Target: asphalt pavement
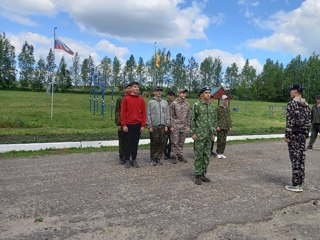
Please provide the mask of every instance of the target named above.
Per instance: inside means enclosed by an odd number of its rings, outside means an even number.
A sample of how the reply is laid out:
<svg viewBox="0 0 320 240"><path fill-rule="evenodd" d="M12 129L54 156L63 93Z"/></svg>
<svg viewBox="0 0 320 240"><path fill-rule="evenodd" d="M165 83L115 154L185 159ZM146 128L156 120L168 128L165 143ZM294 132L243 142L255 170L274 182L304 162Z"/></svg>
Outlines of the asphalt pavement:
<svg viewBox="0 0 320 240"><path fill-rule="evenodd" d="M199 186L193 183L193 150L189 146L184 152L188 163L173 164L164 159L162 166L150 166L149 150L140 150L138 156L139 168L126 169L118 163L117 153L113 152L56 155L22 158L0 159L0 239L12 240L21 239L25 240L44 239L246 239L250 240L261 239L304 239L320 239L320 142L316 143L313 151L307 151L306 168L306 180L303 193L293 193L284 189L284 185L290 183L291 171L286 142L276 140L268 142L244 143L227 145L226 155L227 159L217 159L212 157L207 176L213 181Z"/></svg>

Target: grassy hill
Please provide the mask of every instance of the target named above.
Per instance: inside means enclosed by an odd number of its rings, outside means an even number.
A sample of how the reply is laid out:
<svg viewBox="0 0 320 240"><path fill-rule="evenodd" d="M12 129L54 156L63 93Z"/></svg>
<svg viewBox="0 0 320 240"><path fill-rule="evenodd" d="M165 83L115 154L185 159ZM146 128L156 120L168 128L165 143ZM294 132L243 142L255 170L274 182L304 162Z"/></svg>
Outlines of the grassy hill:
<svg viewBox="0 0 320 240"><path fill-rule="evenodd" d="M114 112L111 118L111 107L115 108L111 101L111 96L105 96L105 115L103 120L101 113L101 97L99 97L98 113L94 114L89 109L89 94L59 93L54 93L54 105L53 118L51 121L51 95L40 92L10 91L0 90L0 144L9 143L21 143L40 142L63 141L96 140L108 140L117 138L117 133L114 122ZM238 112L232 111L233 129L231 135L250 134L283 133L285 126L285 117L281 112L281 106L285 106L287 103L277 103L250 101L245 101L231 100L231 108L238 107ZM276 111L273 115L269 115L269 105L277 106ZM192 104L197 99L188 99L188 103ZM147 138L149 134L145 131L142 137ZM118 96L114 96L114 104L116 100ZM149 99L145 99L147 103Z"/></svg>

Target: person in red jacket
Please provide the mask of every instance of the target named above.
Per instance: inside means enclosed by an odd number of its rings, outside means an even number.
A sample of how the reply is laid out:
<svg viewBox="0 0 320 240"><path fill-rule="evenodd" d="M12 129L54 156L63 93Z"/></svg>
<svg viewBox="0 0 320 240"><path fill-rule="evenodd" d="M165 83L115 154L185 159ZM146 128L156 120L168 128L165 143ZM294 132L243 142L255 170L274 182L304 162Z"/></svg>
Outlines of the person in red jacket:
<svg viewBox="0 0 320 240"><path fill-rule="evenodd" d="M139 96L139 83L137 82L130 83L131 89L131 93L124 97L121 106L121 112L120 119L122 128L124 133L125 145L124 157L125 163L125 168L130 168L130 166L139 167L136 157L137 157L138 144L140 139L141 134L146 126L146 107L145 102L143 98Z"/></svg>

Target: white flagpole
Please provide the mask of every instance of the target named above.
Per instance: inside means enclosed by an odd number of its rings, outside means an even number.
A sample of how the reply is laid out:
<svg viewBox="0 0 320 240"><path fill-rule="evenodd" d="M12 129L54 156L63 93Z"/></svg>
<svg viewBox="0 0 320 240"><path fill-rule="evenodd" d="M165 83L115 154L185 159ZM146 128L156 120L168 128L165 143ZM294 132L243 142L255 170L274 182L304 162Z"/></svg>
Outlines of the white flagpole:
<svg viewBox="0 0 320 240"><path fill-rule="evenodd" d="M54 87L54 78L55 74L53 74L51 81L51 121L53 118L53 103ZM54 27L54 43L55 45L56 34L55 36L55 31L57 28L58 27ZM54 59L55 61L55 47L53 47Z"/></svg>
<svg viewBox="0 0 320 240"><path fill-rule="evenodd" d="M157 42L155 40L154 47L154 59L155 57L154 65L154 78L155 86L159 85L157 83L157 79L156 72L157 68L156 61L157 61L156 56L156 46Z"/></svg>

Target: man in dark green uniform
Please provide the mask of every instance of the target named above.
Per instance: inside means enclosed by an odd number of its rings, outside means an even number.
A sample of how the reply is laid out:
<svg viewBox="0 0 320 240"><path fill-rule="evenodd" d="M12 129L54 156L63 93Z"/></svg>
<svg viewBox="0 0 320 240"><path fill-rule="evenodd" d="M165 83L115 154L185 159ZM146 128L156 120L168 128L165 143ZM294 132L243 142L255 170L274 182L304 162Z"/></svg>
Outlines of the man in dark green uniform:
<svg viewBox="0 0 320 240"><path fill-rule="evenodd" d="M320 131L320 95L316 96L316 105L315 103L311 110L311 119L312 123L311 134L308 146L307 148L310 149L312 149L315 142L317 138L317 136Z"/></svg>
<svg viewBox="0 0 320 240"><path fill-rule="evenodd" d="M117 127L118 132L119 148L119 156L120 164L124 164L124 142L123 133L120 120L121 106L122 101L124 96L128 94L129 93L131 88L129 84L127 84L123 86L123 93L118 97L116 101L115 112L115 123Z"/></svg>
<svg viewBox="0 0 320 240"><path fill-rule="evenodd" d="M216 125L217 119L216 110L214 106L210 101L210 88L206 86L201 89L198 95L201 98L197 102L193 104L191 112L191 119L190 123L192 139L194 140L194 155L195 153L194 170L195 178L194 180L195 184L200 185L204 182L208 182L212 181L204 175L206 175L209 162L211 143L211 141L215 139L216 133Z"/></svg>
<svg viewBox="0 0 320 240"><path fill-rule="evenodd" d="M228 96L224 95L223 94L221 98L222 100L222 105L218 107L217 114L217 158L221 159L225 159L226 157L224 154L225 149L226 145L226 141L228 132L230 131L232 127L231 122L231 116L229 106L228 107L229 100Z"/></svg>
<svg viewBox="0 0 320 240"><path fill-rule="evenodd" d="M171 157L171 144L172 146L171 139L171 132L169 128L168 131L166 133L165 149L164 151L165 159L170 159ZM170 109L170 106L175 99L175 93L172 91L168 91L167 96L167 101Z"/></svg>

